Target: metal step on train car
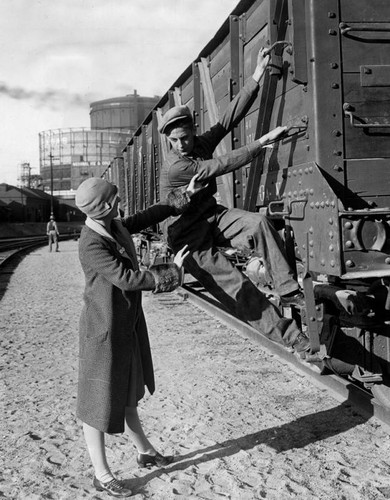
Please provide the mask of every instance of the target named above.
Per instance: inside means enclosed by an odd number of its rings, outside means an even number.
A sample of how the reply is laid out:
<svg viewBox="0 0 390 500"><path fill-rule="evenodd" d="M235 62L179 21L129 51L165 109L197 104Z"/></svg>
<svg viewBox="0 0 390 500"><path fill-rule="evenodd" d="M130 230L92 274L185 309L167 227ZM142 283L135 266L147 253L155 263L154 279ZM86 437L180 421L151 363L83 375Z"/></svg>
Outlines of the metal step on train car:
<svg viewBox="0 0 390 500"><path fill-rule="evenodd" d="M383 0L242 0L193 63L180 75L132 137L122 156L113 160L105 175L119 185L124 210L132 212L159 201L159 173L168 145L158 131L159 118L173 105L187 104L193 112L196 126L201 133L217 121L219 114L253 72L260 47L270 48L271 61L258 98L242 122L218 148L217 155L256 139L277 125L288 125L288 135L272 149L264 149L264 154L242 169L219 178L218 195L226 206L243 208L250 211L266 210L277 226L283 229L287 248L303 284L306 306L302 320L307 325L313 353L320 352L329 370L350 377L371 390L383 405L390 407L390 66L390 1Z"/></svg>

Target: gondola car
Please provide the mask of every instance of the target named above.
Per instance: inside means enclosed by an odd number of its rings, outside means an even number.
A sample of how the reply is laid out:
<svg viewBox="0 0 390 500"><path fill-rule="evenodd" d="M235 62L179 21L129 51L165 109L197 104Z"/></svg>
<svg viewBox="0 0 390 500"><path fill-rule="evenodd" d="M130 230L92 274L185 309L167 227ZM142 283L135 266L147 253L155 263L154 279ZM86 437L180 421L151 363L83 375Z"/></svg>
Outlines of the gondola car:
<svg viewBox="0 0 390 500"><path fill-rule="evenodd" d="M236 148L259 137L277 125L286 125L289 133L283 140L244 168L218 179L218 197L226 206L266 212L283 233L289 257L295 265L305 293L306 309L297 313L309 332L312 354L317 353L323 359L324 369L349 378L372 392L383 407L390 406L390 124L390 1L384 0L242 0L213 38L167 91L133 136L121 156L113 160L106 174L120 185L123 208L131 213L159 201L159 171L168 147L166 139L157 132L160 118L172 105L187 104L192 111L197 130L201 132L210 127L254 70L259 49L266 46L270 51L271 61L257 99L241 124L220 144L216 154Z"/></svg>

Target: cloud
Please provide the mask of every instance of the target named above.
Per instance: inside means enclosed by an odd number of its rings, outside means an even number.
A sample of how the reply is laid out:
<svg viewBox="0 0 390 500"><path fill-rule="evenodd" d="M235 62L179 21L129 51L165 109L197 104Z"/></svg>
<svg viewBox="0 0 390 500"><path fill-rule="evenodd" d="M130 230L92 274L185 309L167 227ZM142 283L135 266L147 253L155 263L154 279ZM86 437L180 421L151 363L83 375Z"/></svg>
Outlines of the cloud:
<svg viewBox="0 0 390 500"><path fill-rule="evenodd" d="M53 110L60 109L67 105L76 106L82 106L84 107L93 100L92 95L84 94L70 93L62 90L54 89L47 89L42 91L30 90L16 86L10 86L3 82L0 82L0 95L6 96L12 99L19 100L27 100L31 101L35 107L47 106Z"/></svg>

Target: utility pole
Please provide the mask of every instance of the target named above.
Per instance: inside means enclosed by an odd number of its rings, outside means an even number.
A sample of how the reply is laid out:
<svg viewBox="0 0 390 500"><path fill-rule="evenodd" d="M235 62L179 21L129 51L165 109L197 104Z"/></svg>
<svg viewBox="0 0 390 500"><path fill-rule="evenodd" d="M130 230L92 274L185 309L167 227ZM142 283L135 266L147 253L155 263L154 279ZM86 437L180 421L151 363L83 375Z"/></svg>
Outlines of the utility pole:
<svg viewBox="0 0 390 500"><path fill-rule="evenodd" d="M51 152L50 152L49 156L50 160L50 168L51 192L51 216L54 216L53 197L53 156Z"/></svg>

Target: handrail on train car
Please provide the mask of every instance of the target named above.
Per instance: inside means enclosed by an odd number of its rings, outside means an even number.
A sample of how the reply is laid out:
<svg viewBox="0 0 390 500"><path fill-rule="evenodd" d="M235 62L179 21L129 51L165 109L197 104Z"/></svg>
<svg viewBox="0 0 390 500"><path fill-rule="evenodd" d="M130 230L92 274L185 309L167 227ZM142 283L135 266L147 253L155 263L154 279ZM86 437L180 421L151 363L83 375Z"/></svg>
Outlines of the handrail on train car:
<svg viewBox="0 0 390 500"><path fill-rule="evenodd" d="M390 32L390 24L388 23L382 24L378 23L372 24L374 23L357 23L351 26L344 22L341 22L339 25L341 35L344 35L353 31L366 32Z"/></svg>
<svg viewBox="0 0 390 500"><path fill-rule="evenodd" d="M287 53L292 54L292 43L284 40L280 41L278 41L274 42L271 46L264 50L264 56L269 55L271 51L275 49L277 46L282 45L288 47L288 49L286 49Z"/></svg>
<svg viewBox="0 0 390 500"><path fill-rule="evenodd" d="M345 116L349 117L350 121L350 125L355 128L390 128L390 124L388 123L356 123L356 120L361 120L363 119L357 117L353 114L354 108L351 104L347 103L343 103L343 109Z"/></svg>

